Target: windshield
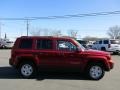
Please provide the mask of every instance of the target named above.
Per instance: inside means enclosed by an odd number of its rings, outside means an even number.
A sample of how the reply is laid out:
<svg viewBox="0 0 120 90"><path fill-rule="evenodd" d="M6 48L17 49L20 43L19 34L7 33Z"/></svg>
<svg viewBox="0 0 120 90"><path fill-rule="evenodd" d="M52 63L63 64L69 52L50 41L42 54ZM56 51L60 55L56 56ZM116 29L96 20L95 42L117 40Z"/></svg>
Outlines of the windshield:
<svg viewBox="0 0 120 90"><path fill-rule="evenodd" d="M88 44L88 42L87 41L77 40L80 44Z"/></svg>
<svg viewBox="0 0 120 90"><path fill-rule="evenodd" d="M111 44L120 44L120 41L118 40L110 40L111 42Z"/></svg>
<svg viewBox="0 0 120 90"><path fill-rule="evenodd" d="M85 50L86 48L81 45L77 40L73 40L76 41L74 42L78 44L76 45L78 45L80 49Z"/></svg>

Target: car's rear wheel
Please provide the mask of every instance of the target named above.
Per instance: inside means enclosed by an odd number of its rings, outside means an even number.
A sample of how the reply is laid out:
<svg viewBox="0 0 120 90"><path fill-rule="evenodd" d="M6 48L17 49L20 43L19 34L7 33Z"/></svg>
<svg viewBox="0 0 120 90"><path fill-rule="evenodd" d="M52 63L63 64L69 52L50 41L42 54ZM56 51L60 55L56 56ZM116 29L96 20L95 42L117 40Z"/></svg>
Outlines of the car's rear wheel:
<svg viewBox="0 0 120 90"><path fill-rule="evenodd" d="M105 73L105 71L101 64L97 63L93 63L89 65L88 64L87 72L88 73L86 73L88 78L94 80L98 80L102 78L103 78L103 77Z"/></svg>
<svg viewBox="0 0 120 90"><path fill-rule="evenodd" d="M35 63L29 62L22 62L19 67L19 72L23 78L35 78L37 74L37 70L34 64Z"/></svg>

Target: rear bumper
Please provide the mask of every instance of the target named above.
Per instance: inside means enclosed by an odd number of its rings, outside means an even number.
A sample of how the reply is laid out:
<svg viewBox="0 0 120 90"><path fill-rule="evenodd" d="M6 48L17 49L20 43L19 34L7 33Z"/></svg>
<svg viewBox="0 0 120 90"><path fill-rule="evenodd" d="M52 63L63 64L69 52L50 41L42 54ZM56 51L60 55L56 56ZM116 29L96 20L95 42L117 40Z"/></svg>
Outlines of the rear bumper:
<svg viewBox="0 0 120 90"><path fill-rule="evenodd" d="M13 59L11 57L9 60L9 65L14 66L15 66L15 63Z"/></svg>
<svg viewBox="0 0 120 90"><path fill-rule="evenodd" d="M9 65L13 66L11 65L13 65L12 60L10 57L9 61Z"/></svg>

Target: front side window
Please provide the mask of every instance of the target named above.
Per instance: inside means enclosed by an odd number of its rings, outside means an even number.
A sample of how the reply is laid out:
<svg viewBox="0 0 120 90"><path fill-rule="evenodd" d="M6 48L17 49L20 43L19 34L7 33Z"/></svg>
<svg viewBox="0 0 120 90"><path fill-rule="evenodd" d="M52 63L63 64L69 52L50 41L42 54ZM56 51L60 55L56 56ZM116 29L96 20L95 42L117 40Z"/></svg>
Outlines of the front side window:
<svg viewBox="0 0 120 90"><path fill-rule="evenodd" d="M32 39L23 39L20 41L19 48L22 49L32 49L32 41L33 43Z"/></svg>
<svg viewBox="0 0 120 90"><path fill-rule="evenodd" d="M99 41L99 44L102 44L102 41Z"/></svg>
<svg viewBox="0 0 120 90"><path fill-rule="evenodd" d="M52 49L53 47L52 48L53 43L52 45L52 40L37 40L37 49Z"/></svg>
<svg viewBox="0 0 120 90"><path fill-rule="evenodd" d="M74 46L71 42L67 41L62 40L64 41L61 40L59 41L57 41L57 48L58 50L69 51L75 51L77 49L75 45Z"/></svg>

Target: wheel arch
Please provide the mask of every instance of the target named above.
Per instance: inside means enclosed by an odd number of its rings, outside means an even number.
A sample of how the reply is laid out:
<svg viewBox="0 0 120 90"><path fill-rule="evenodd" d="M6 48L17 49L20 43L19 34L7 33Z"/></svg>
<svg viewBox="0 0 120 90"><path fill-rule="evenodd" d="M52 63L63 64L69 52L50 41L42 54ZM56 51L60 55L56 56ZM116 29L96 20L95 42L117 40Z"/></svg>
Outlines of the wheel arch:
<svg viewBox="0 0 120 90"><path fill-rule="evenodd" d="M22 62L32 62L37 68L38 64L37 60L33 57L28 57L20 56L22 57L18 57L17 60L16 68L20 68L19 67Z"/></svg>
<svg viewBox="0 0 120 90"><path fill-rule="evenodd" d="M93 63L97 63L101 64L104 70L107 71L108 71L108 67L106 61L107 63L106 59L102 58L92 58L88 60L86 64L85 69L86 70L88 66L89 65Z"/></svg>

